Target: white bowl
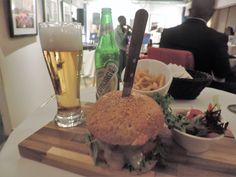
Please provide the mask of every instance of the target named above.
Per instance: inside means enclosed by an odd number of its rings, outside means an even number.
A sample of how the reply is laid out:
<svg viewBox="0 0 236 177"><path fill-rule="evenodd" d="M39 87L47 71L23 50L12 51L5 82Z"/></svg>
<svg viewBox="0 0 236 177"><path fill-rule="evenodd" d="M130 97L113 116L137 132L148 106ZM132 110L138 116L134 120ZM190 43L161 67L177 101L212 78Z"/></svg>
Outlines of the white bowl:
<svg viewBox="0 0 236 177"><path fill-rule="evenodd" d="M174 141L190 153L195 154L197 154L205 152L209 149L210 145L224 137L224 134L215 136L216 137L201 137L188 134L177 129L172 129L172 134ZM176 108L172 110L173 115L174 114L182 113L186 114L188 111L188 109L182 108ZM203 110L202 108L201 108L196 108L194 109Z"/></svg>
<svg viewBox="0 0 236 177"><path fill-rule="evenodd" d="M190 153L195 154L197 154L205 152L209 149L210 145L219 140L223 138L224 136L224 134L212 138L208 137L200 137L189 134L188 134L177 129L173 129L172 132L173 138L175 142L181 146Z"/></svg>
<svg viewBox="0 0 236 177"><path fill-rule="evenodd" d="M172 73L169 67L164 63L160 61L152 59L140 59L142 60L138 60L137 66L136 70L148 70L149 72L149 74L154 75L164 74L165 76L166 81L164 86L155 90L150 91L146 91L138 90L133 88L132 90L135 92L136 92L150 96L152 96L156 93L160 93L161 95L165 95L167 94L170 87L171 83L173 79ZM126 69L124 69L121 76L121 77L123 81L125 70Z"/></svg>

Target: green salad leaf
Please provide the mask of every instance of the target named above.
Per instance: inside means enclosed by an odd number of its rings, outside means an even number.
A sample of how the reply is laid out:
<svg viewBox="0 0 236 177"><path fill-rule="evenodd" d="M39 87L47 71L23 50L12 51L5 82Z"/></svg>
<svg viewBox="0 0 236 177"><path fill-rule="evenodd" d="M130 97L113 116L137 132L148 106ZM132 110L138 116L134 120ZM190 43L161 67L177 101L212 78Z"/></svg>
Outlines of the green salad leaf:
<svg viewBox="0 0 236 177"><path fill-rule="evenodd" d="M160 95L162 94L156 93L153 97L154 100L162 107L164 115L165 115L165 121L168 126L168 128L173 128L177 120L176 119L176 115L175 117L172 113L172 110L170 106L171 102L172 104L173 98L171 95L167 94L164 96Z"/></svg>
<svg viewBox="0 0 236 177"><path fill-rule="evenodd" d="M164 115L165 115L165 122L169 129L171 129L175 128L183 132L185 132L192 135L204 137L208 136L210 132L211 133L223 134L227 128L228 126L228 122L224 123L222 122L221 111L220 107L218 103L218 97L213 97L214 106L210 102L207 109L204 113L200 114L194 114L190 117L187 116L186 112L184 113L179 113L175 115L172 112L170 105L173 100L173 98L168 94L165 96L163 96L158 93L153 97L156 102L162 107ZM200 109L196 111L200 112ZM190 110L188 112L192 110L190 108Z"/></svg>

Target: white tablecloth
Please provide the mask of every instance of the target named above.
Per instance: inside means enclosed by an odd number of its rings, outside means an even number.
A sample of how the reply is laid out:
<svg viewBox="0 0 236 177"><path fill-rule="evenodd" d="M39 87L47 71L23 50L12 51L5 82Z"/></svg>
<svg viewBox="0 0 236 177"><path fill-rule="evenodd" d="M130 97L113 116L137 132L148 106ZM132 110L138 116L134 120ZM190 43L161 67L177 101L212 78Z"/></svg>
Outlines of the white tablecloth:
<svg viewBox="0 0 236 177"><path fill-rule="evenodd" d="M24 158L19 155L18 148L19 143L52 120L56 112L56 105L55 100L51 100L47 105L41 107L37 110L30 116L26 119L11 133L0 154L0 176L3 177L61 177L81 177L79 175L44 164ZM222 109L222 115L224 119L230 122L230 128L236 136L236 114L232 113L227 109L227 105L232 104L236 104L236 95L226 92L214 89L209 88L205 88L197 99L188 101L184 100L176 101L172 104L172 107L179 108L188 108L192 106L199 108L206 108L208 104L212 99L213 96L218 95L220 104ZM88 101L95 101L95 88L87 88L81 91L81 100Z"/></svg>

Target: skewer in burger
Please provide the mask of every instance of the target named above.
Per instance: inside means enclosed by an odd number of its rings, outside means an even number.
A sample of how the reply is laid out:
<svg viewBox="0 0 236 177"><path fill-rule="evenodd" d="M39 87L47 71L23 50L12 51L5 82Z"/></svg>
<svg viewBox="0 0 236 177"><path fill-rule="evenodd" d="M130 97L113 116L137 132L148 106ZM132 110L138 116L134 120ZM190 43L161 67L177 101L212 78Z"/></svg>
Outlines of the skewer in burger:
<svg viewBox="0 0 236 177"><path fill-rule="evenodd" d="M162 109L153 99L145 95L134 93L127 97L122 97L122 93L119 91L113 91L115 92L110 92L100 98L92 107L87 116L87 127L94 139L93 141L96 144L97 150L93 151L95 155L96 162L101 161L105 162L110 168L117 169L127 168L132 171L139 173L145 172L151 169L156 165L157 159L157 153L158 145L157 136L164 126L164 117Z"/></svg>

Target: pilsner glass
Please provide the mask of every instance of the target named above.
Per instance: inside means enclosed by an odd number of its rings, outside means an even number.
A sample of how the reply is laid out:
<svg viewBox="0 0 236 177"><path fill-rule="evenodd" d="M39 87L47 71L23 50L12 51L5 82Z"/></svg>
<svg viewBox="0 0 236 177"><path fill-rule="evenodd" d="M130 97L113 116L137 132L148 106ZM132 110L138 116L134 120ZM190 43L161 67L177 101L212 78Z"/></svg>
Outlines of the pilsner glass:
<svg viewBox="0 0 236 177"><path fill-rule="evenodd" d="M39 24L39 32L41 44L44 56L56 95L57 106L58 108L57 113L54 119L56 123L59 127L71 127L76 126L84 122L84 115L81 109L80 96L80 71L82 63L82 53L83 49L82 42L82 34L81 25L78 23L68 23L62 22L56 23L48 22L44 22Z"/></svg>

